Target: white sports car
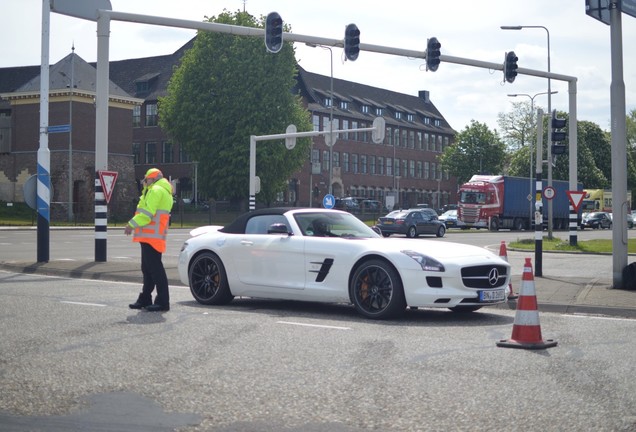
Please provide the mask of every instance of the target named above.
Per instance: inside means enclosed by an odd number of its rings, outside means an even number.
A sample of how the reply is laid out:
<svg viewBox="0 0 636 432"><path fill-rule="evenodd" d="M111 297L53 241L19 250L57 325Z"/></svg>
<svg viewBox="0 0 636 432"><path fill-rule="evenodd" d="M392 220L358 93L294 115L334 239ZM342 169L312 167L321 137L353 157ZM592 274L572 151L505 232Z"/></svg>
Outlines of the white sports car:
<svg viewBox="0 0 636 432"><path fill-rule="evenodd" d="M226 227L207 226L194 229L180 251L178 270L181 281L189 286L192 294L199 303L210 305L228 304L235 296L352 304L361 315L374 319L384 319L399 316L408 307L448 308L454 311L471 312L485 306L505 302L510 276L510 264L484 248L436 240L418 240L395 238L384 238L353 215L344 211L310 208L303 209L269 208L243 214Z"/></svg>

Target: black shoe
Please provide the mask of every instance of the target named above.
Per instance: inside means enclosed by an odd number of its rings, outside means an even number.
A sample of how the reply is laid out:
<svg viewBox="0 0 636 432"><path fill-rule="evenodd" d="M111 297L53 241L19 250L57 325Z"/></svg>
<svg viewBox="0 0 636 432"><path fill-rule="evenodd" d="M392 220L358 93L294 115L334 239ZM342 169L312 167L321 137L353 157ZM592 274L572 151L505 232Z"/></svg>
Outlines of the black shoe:
<svg viewBox="0 0 636 432"><path fill-rule="evenodd" d="M142 303L138 301L134 302L136 303L129 304L129 308L132 309L141 309L146 307L150 305L148 304Z"/></svg>
<svg viewBox="0 0 636 432"><path fill-rule="evenodd" d="M152 305L145 306L145 310L151 312L160 312L169 311L171 307L157 304L154 304Z"/></svg>

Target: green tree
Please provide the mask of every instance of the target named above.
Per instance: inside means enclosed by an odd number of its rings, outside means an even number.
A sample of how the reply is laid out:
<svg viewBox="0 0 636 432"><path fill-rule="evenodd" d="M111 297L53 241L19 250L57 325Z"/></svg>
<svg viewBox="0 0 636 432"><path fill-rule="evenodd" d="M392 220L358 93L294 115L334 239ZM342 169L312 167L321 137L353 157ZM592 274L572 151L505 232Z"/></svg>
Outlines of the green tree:
<svg viewBox="0 0 636 432"><path fill-rule="evenodd" d="M502 139L510 151L515 151L534 144L536 133L535 115L531 102L514 102L511 110L505 113L499 113L497 122L502 135Z"/></svg>
<svg viewBox="0 0 636 432"><path fill-rule="evenodd" d="M502 174L506 156L506 146L501 140L496 131L491 131L486 124L471 120L471 124L459 133L454 144L446 148L440 159L443 169L448 171L457 178L460 184L466 182L475 174Z"/></svg>
<svg viewBox="0 0 636 432"><path fill-rule="evenodd" d="M300 96L292 93L295 84L296 62L292 42L287 42L278 54L267 53L262 38L199 31L192 49L186 52L170 80L167 95L159 100L160 125L172 138L183 146L192 159L199 162L199 190L213 198L247 202L249 187L249 151L250 135L283 134L288 124L295 124L299 131L311 130L312 125L307 111L303 106ZM310 139L299 139L294 150L287 150L282 139L277 142L266 141L257 143L256 171L261 180L261 190L256 199L269 204L286 186L286 181L308 158ZM248 13L239 11L232 13L226 10L217 17L212 17L207 21L250 27L264 27L263 17L257 19Z"/></svg>

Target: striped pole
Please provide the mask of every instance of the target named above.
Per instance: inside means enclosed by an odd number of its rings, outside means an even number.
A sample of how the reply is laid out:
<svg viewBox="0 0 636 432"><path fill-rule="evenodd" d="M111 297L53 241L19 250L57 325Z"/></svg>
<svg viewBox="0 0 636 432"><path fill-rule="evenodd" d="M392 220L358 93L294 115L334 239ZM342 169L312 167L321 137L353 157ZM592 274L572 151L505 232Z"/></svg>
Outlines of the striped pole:
<svg viewBox="0 0 636 432"><path fill-rule="evenodd" d="M551 339L544 341L542 337L538 311L536 293L533 276L531 258L526 258L522 276L522 280L511 338L506 340L500 340L496 344L500 347L531 349L543 349L556 346L557 342Z"/></svg>
<svg viewBox="0 0 636 432"><path fill-rule="evenodd" d="M99 176L99 171L96 171L95 176L95 262L107 262L107 204L101 182Z"/></svg>
<svg viewBox="0 0 636 432"><path fill-rule="evenodd" d="M50 249L50 151L48 146L49 104L49 55L50 5L49 0L42 0L41 68L40 75L40 113L39 148L37 154L37 197L36 201L37 211L37 262L48 262Z"/></svg>

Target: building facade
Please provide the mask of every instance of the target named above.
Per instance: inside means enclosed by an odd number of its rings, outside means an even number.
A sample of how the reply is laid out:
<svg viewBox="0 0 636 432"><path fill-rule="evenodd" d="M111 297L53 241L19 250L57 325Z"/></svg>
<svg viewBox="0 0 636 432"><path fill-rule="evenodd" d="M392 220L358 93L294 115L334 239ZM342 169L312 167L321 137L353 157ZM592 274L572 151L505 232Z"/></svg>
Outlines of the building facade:
<svg viewBox="0 0 636 432"><path fill-rule="evenodd" d="M306 163L289 181L289 187L279 195L279 205L321 206L323 197L330 192L337 197L353 196L388 203L387 197L397 206L408 207L423 203L437 209L456 202L457 181L442 170L438 159L445 148L453 143L455 132L433 104L427 90L414 96L311 73L299 67L296 88L290 90L300 94L312 118L314 130L327 130L331 119L334 129L370 128L377 116L383 117L386 123L385 141L377 144L372 141L370 131L353 131L340 133L334 146L327 146L324 136L314 137ZM173 184L177 198L204 201L209 197L197 189L197 165L179 145L171 140L159 125L158 100L166 94L169 80L182 55L192 45L192 41L170 55L110 62L109 148L108 153L109 170L119 173L113 200L123 208L122 213L128 212L139 190L139 181L149 167L158 167ZM95 68L73 53L51 67L50 125L72 123L71 134L50 134L52 202L58 203L55 218L63 218L71 214L92 217L95 152ZM39 66L0 69L0 201L22 201L21 188L27 178L36 172L39 114Z"/></svg>

